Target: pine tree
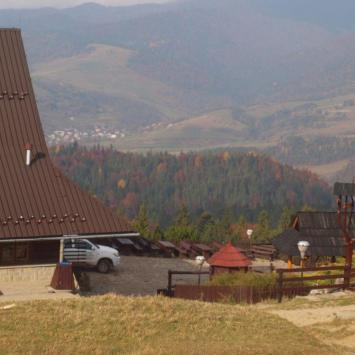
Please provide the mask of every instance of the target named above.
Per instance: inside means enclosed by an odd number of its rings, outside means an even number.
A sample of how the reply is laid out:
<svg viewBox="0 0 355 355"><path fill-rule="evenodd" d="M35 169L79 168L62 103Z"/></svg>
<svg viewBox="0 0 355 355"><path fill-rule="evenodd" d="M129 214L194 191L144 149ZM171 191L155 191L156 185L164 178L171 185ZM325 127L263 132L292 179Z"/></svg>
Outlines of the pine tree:
<svg viewBox="0 0 355 355"><path fill-rule="evenodd" d="M197 222L196 229L198 235L200 238L209 224L214 224L213 218L211 214L207 212L203 212L199 218Z"/></svg>
<svg viewBox="0 0 355 355"><path fill-rule="evenodd" d="M183 226L188 226L189 224L189 217L188 210L185 204L183 204L178 212L175 222L176 225Z"/></svg>
<svg viewBox="0 0 355 355"><path fill-rule="evenodd" d="M278 223L278 228L277 228L280 233L284 231L288 228L289 228L292 221L292 217L293 213L292 210L287 207L286 206L283 210Z"/></svg>
<svg viewBox="0 0 355 355"><path fill-rule="evenodd" d="M229 208L228 208L224 210L223 216L220 222L221 228L223 229L224 233L226 236L230 236L231 234L231 229L230 231L231 223L231 212Z"/></svg>
<svg viewBox="0 0 355 355"><path fill-rule="evenodd" d="M164 239L164 234L160 227L161 226L157 226L151 236L151 239L154 240L158 241L159 240L164 240L165 238Z"/></svg>
<svg viewBox="0 0 355 355"><path fill-rule="evenodd" d="M232 239L235 241L245 238L246 236L247 225L248 225L247 221L244 215L240 215L238 218L237 223L236 221L237 226L232 236Z"/></svg>
<svg viewBox="0 0 355 355"><path fill-rule="evenodd" d="M268 242L272 239L271 238L270 219L267 211L264 210L259 213L257 220L257 226L255 231L255 235L254 239L259 242Z"/></svg>
<svg viewBox="0 0 355 355"><path fill-rule="evenodd" d="M146 206L143 203L140 207L139 212L137 218L134 220L133 224L136 229L140 234L142 236L147 238L151 237L151 234L149 226L148 215Z"/></svg>

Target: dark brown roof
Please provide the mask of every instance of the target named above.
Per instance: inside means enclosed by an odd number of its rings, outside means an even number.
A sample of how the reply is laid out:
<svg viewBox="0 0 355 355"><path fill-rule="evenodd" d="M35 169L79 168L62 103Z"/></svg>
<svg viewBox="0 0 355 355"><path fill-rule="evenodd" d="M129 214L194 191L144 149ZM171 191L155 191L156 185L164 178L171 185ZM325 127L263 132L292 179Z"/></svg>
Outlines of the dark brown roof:
<svg viewBox="0 0 355 355"><path fill-rule="evenodd" d="M344 183L336 182L334 185L334 195L351 196L355 196L355 184L353 183Z"/></svg>
<svg viewBox="0 0 355 355"><path fill-rule="evenodd" d="M132 231L132 227L124 219L118 218L114 213L95 198L84 192L53 166L45 141L28 68L20 30L16 29L0 29L0 195L0 239L4 239L36 237L50 237L66 235L117 234ZM28 145L32 145L32 161L30 166L25 165L25 149Z"/></svg>
<svg viewBox="0 0 355 355"><path fill-rule="evenodd" d="M301 230L316 229L324 229L328 230L335 229L339 229L339 223L338 216L337 212L298 212L296 219L297 225L297 229Z"/></svg>
<svg viewBox="0 0 355 355"><path fill-rule="evenodd" d="M308 255L315 257L322 256L344 256L346 251L345 249L346 245L345 240L341 237L335 234L331 236L327 233L322 235L320 231L318 235L315 234L311 235L300 232L294 229L288 229L276 237L272 241L273 244L277 249L279 253L291 256L299 256L300 254L297 244L300 241L308 241L310 244Z"/></svg>
<svg viewBox="0 0 355 355"><path fill-rule="evenodd" d="M341 256L345 255L345 247L346 245L342 230L339 226L338 215L336 212L299 212L296 217L293 223L294 229L289 229L274 238L272 242L279 252L285 254L295 256L299 256L299 253L297 243L304 240L309 242L310 244L309 254L313 256ZM353 235L355 235L355 231L353 229Z"/></svg>

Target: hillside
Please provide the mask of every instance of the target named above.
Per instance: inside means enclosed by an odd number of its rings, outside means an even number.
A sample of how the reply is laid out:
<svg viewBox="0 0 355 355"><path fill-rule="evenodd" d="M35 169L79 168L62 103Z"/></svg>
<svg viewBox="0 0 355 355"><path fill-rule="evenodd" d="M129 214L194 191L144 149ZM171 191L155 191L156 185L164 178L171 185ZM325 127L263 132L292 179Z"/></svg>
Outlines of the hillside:
<svg viewBox="0 0 355 355"><path fill-rule="evenodd" d="M122 211L132 218L137 215L140 205L145 204L150 214L150 218L164 227L171 224L182 205L186 205L193 219L197 219L203 212L208 212L217 217L222 217L227 211L235 221L242 213L250 220L255 220L259 212L264 209L268 211L273 221L277 220L284 207L299 209L306 205L316 208L329 208L333 205L329 186L310 172L293 169L265 156L248 153L221 152L184 153L177 155L165 153L149 154L126 153L100 148L87 149L73 145L52 152L55 164L87 190L101 198L106 204Z"/></svg>
<svg viewBox="0 0 355 355"><path fill-rule="evenodd" d="M9 310L0 310L2 321L0 325L0 353L6 353L30 353L54 354L97 353L154 354L250 354L262 353L283 354L286 347L289 354L296 354L300 352L318 354L341 353L341 348L334 346L327 346L315 337L278 316L245 306L214 304L198 302L173 300L155 297L126 297L109 295L102 297L86 297L74 300L21 302Z"/></svg>
<svg viewBox="0 0 355 355"><path fill-rule="evenodd" d="M65 9L0 10L1 26L18 26L22 28L48 143L54 145L78 140L86 144L113 145L122 150L167 150L175 152L218 147L255 148L273 152L291 136L300 136L312 146L317 146L320 137L354 139L355 97L355 49L354 45L355 27L352 20L355 2L344 0L341 6L330 0L313 0L311 5L305 0L290 3L279 0L187 0L158 5L145 5L122 7L106 7L91 3ZM340 170L352 156L350 152L337 161L326 155L308 162L283 161L311 169L328 178Z"/></svg>
<svg viewBox="0 0 355 355"><path fill-rule="evenodd" d="M51 123L68 111L73 118L72 125L82 129L99 124L109 124L114 128L136 129L149 126L153 123L165 123L197 112L201 105L207 108L213 105L213 99L209 102L208 97L204 97L177 89L133 70L129 66L129 60L135 55L134 51L122 48L105 45L94 44L89 46L81 53L71 57L57 59L45 64L34 70L33 75L38 88L41 108L45 105L44 109L52 112ZM66 104L65 98L73 98ZM53 102L57 102L57 106L49 105ZM72 104L75 97L75 105Z"/></svg>

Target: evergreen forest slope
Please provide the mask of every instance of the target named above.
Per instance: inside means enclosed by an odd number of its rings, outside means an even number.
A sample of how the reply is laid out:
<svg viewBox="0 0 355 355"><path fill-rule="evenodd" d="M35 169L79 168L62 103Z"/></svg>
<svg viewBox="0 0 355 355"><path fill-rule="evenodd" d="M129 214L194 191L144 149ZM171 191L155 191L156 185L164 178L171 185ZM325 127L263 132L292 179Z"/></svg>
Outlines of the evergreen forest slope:
<svg viewBox="0 0 355 355"><path fill-rule="evenodd" d="M150 219L164 227L172 223L181 206L186 206L192 219L196 220L202 213L207 212L218 218L222 218L227 212L234 221L243 214L249 221L255 221L258 214L263 210L267 210L272 220L276 221L285 207L294 210L300 209L306 205L321 209L330 209L332 205L332 198L329 185L308 171L295 169L265 156L251 153L220 152L183 153L176 155L165 153L147 153L149 154L125 153L111 149L96 147L89 149L74 144L66 147L53 150L54 163L84 188L104 201L107 205L132 218L137 216L140 206L144 204L148 211Z"/></svg>

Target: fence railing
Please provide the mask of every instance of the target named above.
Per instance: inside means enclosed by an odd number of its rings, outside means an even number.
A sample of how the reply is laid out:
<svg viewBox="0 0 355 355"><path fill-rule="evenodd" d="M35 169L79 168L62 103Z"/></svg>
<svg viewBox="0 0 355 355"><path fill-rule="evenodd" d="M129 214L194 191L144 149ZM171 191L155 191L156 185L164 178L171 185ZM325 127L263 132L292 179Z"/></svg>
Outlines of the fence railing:
<svg viewBox="0 0 355 355"><path fill-rule="evenodd" d="M198 284L200 284L200 279L201 275L210 275L210 272L208 271L177 271L169 270L168 273L168 279L167 296L172 297L174 296L174 291L175 285L173 285L173 276L176 275L196 275L198 278Z"/></svg>
<svg viewBox="0 0 355 355"><path fill-rule="evenodd" d="M276 289L274 288L264 288L249 286L228 286L206 285L201 285L177 284L174 289L174 297L177 298L192 300L197 300L209 302L223 302L244 303L253 304L268 299L275 299L277 294Z"/></svg>
<svg viewBox="0 0 355 355"><path fill-rule="evenodd" d="M277 287L278 297L278 302L281 302L284 295L290 296L306 294L310 291L316 289L337 289L341 288L345 289L350 284L345 281L351 279L351 277L355 277L355 273L351 272L349 268L342 266L330 266L328 267L298 268L292 269L277 269L278 276ZM314 275L308 273L312 272L331 272L337 270L337 274L326 274ZM329 283L318 285L315 281L323 281L329 279ZM310 285L309 281L315 282L315 284ZM293 276L297 273L302 275L300 276ZM333 280L338 280L339 282L334 283Z"/></svg>
<svg viewBox="0 0 355 355"><path fill-rule="evenodd" d="M355 272L344 266L329 266L325 267L300 268L288 269L277 269L278 276L276 285L268 288L260 288L253 286L220 286L206 285L194 284L173 284L173 275L196 275L200 279L201 275L209 275L209 272L189 271L175 271L169 270L168 275L168 287L157 292L166 296L188 299L197 299L212 302L228 299L238 303L244 302L249 303L256 303L268 298L277 299L280 303L284 296L291 297L298 295L307 295L311 290L322 289L345 289L349 287L355 287L355 282L351 284L351 279L355 277ZM317 276L311 273L319 273ZM317 283L317 281L322 282L322 284Z"/></svg>

